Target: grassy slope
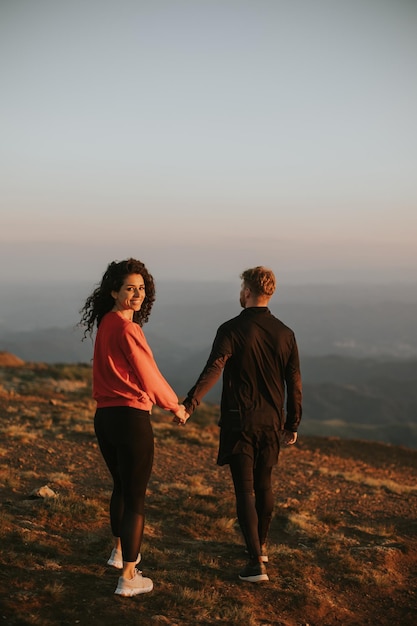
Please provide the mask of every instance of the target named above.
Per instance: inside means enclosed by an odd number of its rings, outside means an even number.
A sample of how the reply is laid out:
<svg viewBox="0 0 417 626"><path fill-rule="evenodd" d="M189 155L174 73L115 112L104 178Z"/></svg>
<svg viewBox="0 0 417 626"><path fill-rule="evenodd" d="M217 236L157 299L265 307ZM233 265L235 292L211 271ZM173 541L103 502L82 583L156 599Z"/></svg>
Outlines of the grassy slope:
<svg viewBox="0 0 417 626"><path fill-rule="evenodd" d="M93 403L89 400L88 369L74 366L34 367L0 368L0 482L1 488L0 623L38 625L100 624L106 626L149 624L227 624L309 626L414 624L417 620L415 581L417 570L417 525L417 451L366 442L302 437L295 447L284 450L274 474L276 509L271 529L269 583L258 585L238 582L237 573L245 561L240 533L236 525L233 494L227 469L215 466L217 434L214 408L204 407L185 428L173 427L167 414L155 411L156 458L147 501L147 520L141 568L155 581L153 593L126 600L113 595L118 573L104 565L111 547L107 510L110 490L109 478L98 451L92 429ZM30 498L32 489L48 484L59 496L52 499Z"/></svg>

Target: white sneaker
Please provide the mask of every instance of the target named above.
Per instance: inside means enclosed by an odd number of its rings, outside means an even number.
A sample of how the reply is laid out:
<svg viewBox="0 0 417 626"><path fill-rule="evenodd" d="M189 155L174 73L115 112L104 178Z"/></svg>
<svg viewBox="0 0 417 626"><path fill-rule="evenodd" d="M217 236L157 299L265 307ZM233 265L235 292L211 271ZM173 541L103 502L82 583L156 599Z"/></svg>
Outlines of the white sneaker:
<svg viewBox="0 0 417 626"><path fill-rule="evenodd" d="M120 576L118 580L118 584L116 589L115 594L127 597L130 597L138 594L151 592L153 588L153 583L151 579L142 576L142 572L138 570L135 570L134 578L130 580Z"/></svg>
<svg viewBox="0 0 417 626"><path fill-rule="evenodd" d="M111 553L110 557L107 562L107 564L114 567L118 569L123 569L123 563L122 552L114 548ZM139 563L141 559L141 553L139 553L135 564Z"/></svg>

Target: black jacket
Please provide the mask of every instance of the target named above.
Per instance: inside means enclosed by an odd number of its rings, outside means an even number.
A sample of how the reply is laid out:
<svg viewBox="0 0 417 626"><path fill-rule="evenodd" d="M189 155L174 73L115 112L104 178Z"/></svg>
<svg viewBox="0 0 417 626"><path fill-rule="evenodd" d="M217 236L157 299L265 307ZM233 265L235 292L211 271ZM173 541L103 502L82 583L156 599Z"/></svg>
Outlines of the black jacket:
<svg viewBox="0 0 417 626"><path fill-rule="evenodd" d="M270 313L268 307L250 307L245 309L236 317L219 326L207 363L193 388L188 393L184 405L190 414L223 373L220 426L234 430L255 431L260 429L287 430L296 432L302 416L302 389L298 350L294 332Z"/></svg>

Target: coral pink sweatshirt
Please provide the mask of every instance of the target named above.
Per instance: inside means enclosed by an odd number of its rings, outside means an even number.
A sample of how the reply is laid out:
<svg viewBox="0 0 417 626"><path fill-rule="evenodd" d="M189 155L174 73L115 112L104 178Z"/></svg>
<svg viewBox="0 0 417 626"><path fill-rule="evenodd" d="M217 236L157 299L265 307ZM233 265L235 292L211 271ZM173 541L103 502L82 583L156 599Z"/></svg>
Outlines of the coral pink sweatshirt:
<svg viewBox="0 0 417 626"><path fill-rule="evenodd" d="M137 324L122 317L116 312L108 312L100 322L95 342L93 366L93 396L97 403L97 408L113 406L128 406L151 412L153 403L166 410L176 412L179 408L177 396L159 370L141 327Z"/></svg>

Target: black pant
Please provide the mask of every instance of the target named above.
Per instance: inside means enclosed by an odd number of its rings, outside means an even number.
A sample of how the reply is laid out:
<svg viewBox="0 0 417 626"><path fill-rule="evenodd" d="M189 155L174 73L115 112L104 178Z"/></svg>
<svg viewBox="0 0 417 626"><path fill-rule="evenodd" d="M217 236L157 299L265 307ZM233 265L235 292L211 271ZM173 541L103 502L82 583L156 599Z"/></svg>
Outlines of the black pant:
<svg viewBox="0 0 417 626"><path fill-rule="evenodd" d="M135 562L141 547L144 525L144 506L146 490L151 473L154 455L154 437L149 413L134 408L122 406L101 408L97 409L94 421L95 430L101 452L113 479L113 490L110 502L110 519L113 536L121 538L123 561Z"/></svg>
<svg viewBox="0 0 417 626"><path fill-rule="evenodd" d="M240 527L245 540L250 559L255 559L261 555L261 545L265 543L271 521L273 508L273 497L271 480L272 474L272 466L264 464L261 459L255 464L252 457L244 453L239 453L232 456L229 463L235 490L237 515Z"/></svg>

